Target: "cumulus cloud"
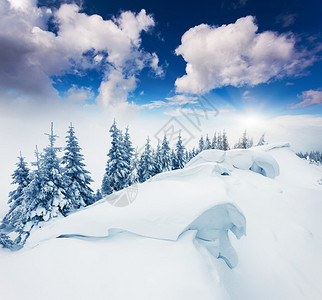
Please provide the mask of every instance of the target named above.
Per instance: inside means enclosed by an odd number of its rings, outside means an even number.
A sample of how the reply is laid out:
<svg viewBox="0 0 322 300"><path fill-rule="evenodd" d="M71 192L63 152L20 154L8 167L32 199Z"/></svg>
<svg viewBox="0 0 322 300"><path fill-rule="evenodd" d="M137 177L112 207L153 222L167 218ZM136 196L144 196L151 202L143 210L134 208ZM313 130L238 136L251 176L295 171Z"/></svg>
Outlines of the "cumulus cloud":
<svg viewBox="0 0 322 300"><path fill-rule="evenodd" d="M302 92L298 97L304 100L292 106L292 108L302 108L313 105L322 105L322 90L311 90L313 89Z"/></svg>
<svg viewBox="0 0 322 300"><path fill-rule="evenodd" d="M295 49L295 39L293 35L289 34L279 34L275 32L269 31L258 33L258 27L255 23L255 19L251 15L243 18L238 19L235 23L218 27L211 26L204 24L191 28L182 37L181 44L176 50L176 54L182 56L186 62L186 74L176 80L175 84L178 92L189 93L201 93L209 91L213 89L229 85L237 87L248 85L253 86L286 76L294 75L314 61L314 55L309 58Z"/></svg>
<svg viewBox="0 0 322 300"><path fill-rule="evenodd" d="M84 70L91 68L99 68L104 74L104 79L100 88L101 94L99 98L103 105L120 101L126 101L127 95L136 87L136 77L144 67L150 67L157 76L161 76L163 71L159 65L159 60L156 54L144 51L141 46L141 35L143 31L149 31L154 25L154 19L143 9L138 13L127 11L123 12L117 17L107 20L98 15L90 15L80 12L80 7L75 4L63 4L57 9L45 7L38 8L36 0L0 0L0 79L1 83L0 91L9 94L18 94L44 96L58 96L52 85L52 76L60 76L66 74L82 74ZM49 29L48 23L49 19L52 24ZM121 88L121 92L112 89Z"/></svg>

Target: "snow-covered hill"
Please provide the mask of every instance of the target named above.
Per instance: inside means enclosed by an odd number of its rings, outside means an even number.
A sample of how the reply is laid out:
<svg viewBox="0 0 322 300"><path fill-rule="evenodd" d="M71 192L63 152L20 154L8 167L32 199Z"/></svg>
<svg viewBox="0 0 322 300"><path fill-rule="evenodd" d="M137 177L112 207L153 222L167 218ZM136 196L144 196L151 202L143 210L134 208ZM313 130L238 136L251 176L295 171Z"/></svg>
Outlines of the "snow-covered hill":
<svg viewBox="0 0 322 300"><path fill-rule="evenodd" d="M0 299L134 299L147 300L232 299L240 300L303 299L317 300L322 298L322 184L322 168L309 164L295 155L288 146L275 144L244 150L233 150L225 152L216 150L206 150L190 161L184 169L160 174L146 182L114 194L66 218L53 221L32 232L24 248L16 253L0 248ZM124 207L124 200L133 203Z"/></svg>

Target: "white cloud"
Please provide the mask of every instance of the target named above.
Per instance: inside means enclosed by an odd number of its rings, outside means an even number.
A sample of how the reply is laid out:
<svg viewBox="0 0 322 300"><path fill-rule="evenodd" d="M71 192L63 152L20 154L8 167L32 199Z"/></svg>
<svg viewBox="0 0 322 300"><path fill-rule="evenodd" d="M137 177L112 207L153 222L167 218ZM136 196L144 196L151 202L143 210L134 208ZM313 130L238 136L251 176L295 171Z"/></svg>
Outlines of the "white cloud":
<svg viewBox="0 0 322 300"><path fill-rule="evenodd" d="M302 94L298 96L300 98L304 100L292 106L292 108L301 108L313 105L322 105L322 90L311 90L313 89L302 92Z"/></svg>
<svg viewBox="0 0 322 300"><path fill-rule="evenodd" d="M166 101L162 100L159 100L153 101L150 103L143 105L142 106L142 107L146 107L151 109L169 106L180 106L182 105L196 103L197 97L193 96L189 96L182 94L177 94L176 96L164 98L166 99Z"/></svg>
<svg viewBox="0 0 322 300"><path fill-rule="evenodd" d="M187 64L186 69L187 74L176 80L175 84L178 92L189 93L201 93L225 86L231 85L237 87L248 85L253 86L286 76L296 75L302 69L311 64L314 59L313 55L309 59L295 49L295 37L289 34L279 34L275 32L269 31L258 33L258 29L253 16L249 16L238 19L235 23L216 27L203 24L189 29L182 37L181 44L176 50L176 55L182 55Z"/></svg>
<svg viewBox="0 0 322 300"><path fill-rule="evenodd" d="M136 89L136 79L134 75L132 75L127 78L125 78L123 73L119 70L115 69L108 73L106 80L102 82L99 88L99 95L97 99L99 103L105 107L113 106L114 107L121 103L126 102L129 93Z"/></svg>
<svg viewBox="0 0 322 300"><path fill-rule="evenodd" d="M71 103L75 103L85 105L87 100L92 100L94 97L95 96L93 92L90 88L86 87L82 87L80 88L76 86L72 86L66 93L66 100Z"/></svg>
<svg viewBox="0 0 322 300"><path fill-rule="evenodd" d="M14 94L28 96L56 97L57 94L52 85L51 76L59 76L68 73L82 74L84 70L100 66L105 74L105 78L100 88L104 93L100 98L104 104L126 101L128 93L135 88L136 77L144 67L150 67L158 77L164 70L158 65L159 61L155 53L145 52L141 47L141 35L143 31L149 31L154 25L154 19L143 9L138 13L127 11L123 12L117 17L107 20L98 15L89 15L80 12L80 7L75 4L62 4L59 9L37 8L37 0L0 0L0 41L1 45L0 54L0 93L10 95ZM47 25L49 17L53 18L56 28L56 33L50 31ZM112 87L122 89L122 91L111 91ZM110 94L114 99L106 99ZM111 79L111 84L106 82ZM110 90L109 94L106 89Z"/></svg>

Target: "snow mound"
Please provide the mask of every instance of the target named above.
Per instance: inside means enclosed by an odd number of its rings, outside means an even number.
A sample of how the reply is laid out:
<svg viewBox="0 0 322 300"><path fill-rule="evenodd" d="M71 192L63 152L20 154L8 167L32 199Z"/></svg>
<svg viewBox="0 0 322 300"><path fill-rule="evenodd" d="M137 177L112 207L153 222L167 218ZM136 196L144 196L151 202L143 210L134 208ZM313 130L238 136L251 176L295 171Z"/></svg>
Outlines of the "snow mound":
<svg viewBox="0 0 322 300"><path fill-rule="evenodd" d="M219 150L207 150L203 151L190 161L185 167L185 169L189 168L189 169L193 168L198 170L202 165L209 163L213 163L213 172L223 175L229 175L233 168L244 170L250 170L270 178L276 178L279 174L279 166L276 161L267 151L289 146L286 144L277 144L272 146L259 149L254 148L250 149L238 149L227 151L227 152Z"/></svg>
<svg viewBox="0 0 322 300"><path fill-rule="evenodd" d="M117 200L127 195L128 189L116 193L67 217L46 222L43 227L33 231L22 250L15 252L0 249L0 279L1 295L7 299L43 299L45 294L48 299L107 299L120 300L128 299L179 300L255 300L288 299L301 300L322 298L322 269L320 265L322 258L322 187L320 183L322 176L322 168L310 164L296 156L287 144L274 144L243 150L220 151L210 150L202 152L183 169L161 174L138 186L130 205L123 207L115 207ZM54 285L55 293L47 293ZM247 235L240 239L246 232L247 221Z"/></svg>
<svg viewBox="0 0 322 300"><path fill-rule="evenodd" d="M185 168L189 168L189 167L201 164L207 162L216 162L220 163L224 162L226 156L226 152L221 150L205 150L203 151L193 158L186 164Z"/></svg>
<svg viewBox="0 0 322 300"><path fill-rule="evenodd" d="M246 234L246 220L243 214L233 205L228 203L229 204L224 204L218 205L206 211L202 214L188 226L187 230L197 230L196 237L198 241L204 245L211 254L217 258L222 258L230 268L234 268L238 262L238 257L236 252L230 242L228 235L229 230L233 232L235 236L239 239Z"/></svg>

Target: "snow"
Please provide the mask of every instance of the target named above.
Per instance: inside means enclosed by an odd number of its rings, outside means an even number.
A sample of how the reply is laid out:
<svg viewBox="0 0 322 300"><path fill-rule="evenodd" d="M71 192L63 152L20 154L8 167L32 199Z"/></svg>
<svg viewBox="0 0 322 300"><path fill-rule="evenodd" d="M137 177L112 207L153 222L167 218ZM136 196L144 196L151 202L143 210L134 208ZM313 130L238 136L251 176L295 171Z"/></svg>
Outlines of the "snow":
<svg viewBox="0 0 322 300"><path fill-rule="evenodd" d="M119 198L126 196L126 190L120 191L67 217L41 224L42 228L33 230L24 248L16 253L0 248L0 282L1 296L5 299L109 299L117 300L132 299L193 300L197 299L268 300L274 299L317 300L322 299L322 187L319 183L322 177L322 168L310 164L296 156L287 144L273 144L242 150L221 151L215 150L206 150L190 161L184 169L163 173L138 186L137 196L129 206L119 207L111 205Z"/></svg>

